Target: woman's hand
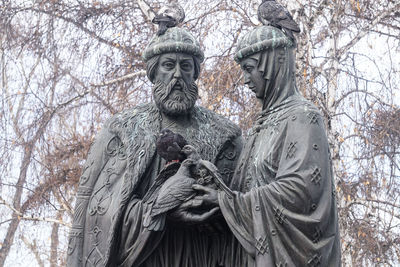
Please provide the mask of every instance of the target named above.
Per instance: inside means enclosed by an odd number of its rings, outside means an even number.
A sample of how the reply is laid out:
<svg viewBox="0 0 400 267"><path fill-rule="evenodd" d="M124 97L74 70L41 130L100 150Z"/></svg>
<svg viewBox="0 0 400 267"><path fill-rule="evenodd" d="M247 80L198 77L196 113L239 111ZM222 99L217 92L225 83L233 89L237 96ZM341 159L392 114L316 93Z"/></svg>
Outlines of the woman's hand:
<svg viewBox="0 0 400 267"><path fill-rule="evenodd" d="M172 212L169 216L172 220L177 221L183 222L189 224L199 224L204 223L214 218L219 210L219 207L214 207L204 211L204 201L199 199L196 197L191 199L186 202L182 203L176 210ZM200 208L202 212L198 212Z"/></svg>
<svg viewBox="0 0 400 267"><path fill-rule="evenodd" d="M194 199L202 202L202 204L206 205L217 206L219 207L218 196L218 191L214 189L204 186L196 184L192 186L193 189L202 193L202 194L195 197Z"/></svg>

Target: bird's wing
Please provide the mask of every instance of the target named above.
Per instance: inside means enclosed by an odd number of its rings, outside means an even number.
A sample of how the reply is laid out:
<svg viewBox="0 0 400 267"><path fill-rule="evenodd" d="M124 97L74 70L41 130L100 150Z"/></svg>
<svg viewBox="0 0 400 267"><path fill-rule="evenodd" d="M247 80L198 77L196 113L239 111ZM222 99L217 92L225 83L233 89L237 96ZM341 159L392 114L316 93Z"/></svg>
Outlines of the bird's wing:
<svg viewBox="0 0 400 267"><path fill-rule="evenodd" d="M160 15L156 15L153 20L154 23L167 22L174 21L174 19L168 16Z"/></svg>
<svg viewBox="0 0 400 267"><path fill-rule="evenodd" d="M168 144L168 146L163 150L158 151L158 154L168 162L172 161L173 160L177 160L180 158L180 154L181 150L179 146L175 143L171 143L173 144Z"/></svg>
<svg viewBox="0 0 400 267"><path fill-rule="evenodd" d="M175 134L174 137L174 141L181 147L179 148L183 148L186 145L188 144L186 140L183 136L179 134Z"/></svg>
<svg viewBox="0 0 400 267"><path fill-rule="evenodd" d="M268 3L270 3L270 7L271 11L269 12L273 12L273 16L277 21L286 19L288 17L292 18L291 17L290 13L287 11L285 7L278 3L273 1L272 1Z"/></svg>
<svg viewBox="0 0 400 267"><path fill-rule="evenodd" d="M183 9L180 5L176 4L169 4L165 6L164 6L159 10L157 14L153 20L153 23L160 24L160 26L167 27L174 27L176 26L184 20L185 16L184 10Z"/></svg>
<svg viewBox="0 0 400 267"><path fill-rule="evenodd" d="M276 17L276 23L282 27L289 30L296 32L300 32L300 29L298 25L293 19L292 15L290 14L286 8L277 3L274 4L279 5L279 9L278 7L276 11L277 12Z"/></svg>
<svg viewBox="0 0 400 267"><path fill-rule="evenodd" d="M174 141L174 137L172 135L168 135L160 138L157 141L156 148L157 146L157 151L160 156L168 161L174 160L179 158L180 153L181 149L179 145Z"/></svg>
<svg viewBox="0 0 400 267"><path fill-rule="evenodd" d="M165 183L160 191L160 193L157 198L157 199L152 208L151 215L153 217L177 207L182 203L187 200L194 196L194 191L192 186L196 180L189 178L188 179L184 179L177 181L172 185Z"/></svg>
<svg viewBox="0 0 400 267"><path fill-rule="evenodd" d="M264 22L274 23L275 21L274 17L277 12L277 9L279 9L279 5L276 5L277 3L270 1L269 1L261 4L258 9L258 17L260 21L264 24L268 24Z"/></svg>
<svg viewBox="0 0 400 267"><path fill-rule="evenodd" d="M294 32L300 32L300 29L297 23L291 18L287 17L286 19L280 21L279 24L284 28L290 30Z"/></svg>
<svg viewBox="0 0 400 267"><path fill-rule="evenodd" d="M268 21L272 26L278 27L282 27L286 29L291 30L295 32L300 32L299 26L293 19L291 15L285 7L274 1L269 1L263 3L259 6L258 13L259 20L264 24L264 20Z"/></svg>
<svg viewBox="0 0 400 267"><path fill-rule="evenodd" d="M171 210L179 206L179 205L183 202L179 200L171 197L170 201L168 202L160 203L156 202L154 206L152 207L150 216L153 217L157 216L160 214L166 213L166 212Z"/></svg>
<svg viewBox="0 0 400 267"><path fill-rule="evenodd" d="M184 21L185 17L185 13L183 8L179 5L177 5L176 9L178 21L178 23L182 23Z"/></svg>
<svg viewBox="0 0 400 267"><path fill-rule="evenodd" d="M154 202L157 197L160 190L165 181L172 176L175 175L180 166L180 163L175 162L167 165L163 168L155 180L155 181L143 198L143 202L150 203Z"/></svg>
<svg viewBox="0 0 400 267"><path fill-rule="evenodd" d="M277 17L280 21L278 22L280 26L281 26L286 29L288 29L295 32L300 32L300 29L298 25L293 19L292 15L289 13L287 9L282 6L281 5L281 9L280 9L278 14Z"/></svg>
<svg viewBox="0 0 400 267"><path fill-rule="evenodd" d="M156 143L157 153L163 158L167 157L168 153L167 151L168 143L166 140L168 138L165 136L161 137L161 136L157 139Z"/></svg>

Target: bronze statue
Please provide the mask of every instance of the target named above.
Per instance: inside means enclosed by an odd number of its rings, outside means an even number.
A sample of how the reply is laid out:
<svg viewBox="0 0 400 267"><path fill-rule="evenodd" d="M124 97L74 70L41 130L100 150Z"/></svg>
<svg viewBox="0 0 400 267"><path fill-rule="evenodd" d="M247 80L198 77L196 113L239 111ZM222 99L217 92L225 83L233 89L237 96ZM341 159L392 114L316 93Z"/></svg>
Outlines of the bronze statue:
<svg viewBox="0 0 400 267"><path fill-rule="evenodd" d="M194 105L198 96L196 81L204 56L196 39L188 31L169 25L154 37L143 54L147 69L147 76L154 85L153 90L155 104L144 104L118 114L108 120L92 146L79 185L73 223L69 240L67 266L207 267L224 266L340 266L340 243L331 160L322 116L315 106L301 96L296 87L294 72L294 39L272 25L258 27L246 34L240 41L235 59L242 67L246 83L262 104L262 109L251 131L233 176L233 170L241 150L241 133L237 126L208 110ZM157 152L157 139L161 129L167 128L185 140L178 148L186 151L187 160L180 159L167 163ZM198 176L192 180L192 164ZM184 143L191 144L182 148Z"/></svg>
<svg viewBox="0 0 400 267"><path fill-rule="evenodd" d="M199 185L194 185L195 189L204 194L195 198L221 208L222 213L231 230L249 255L248 266L340 266L340 243L333 176L329 149L322 116L315 106L301 96L295 84L294 68L295 64L294 51L294 41L277 28L270 26L260 26L246 34L240 41L235 59L243 68L245 84L251 89L262 104L262 109L253 127L240 157L238 165L232 180L233 196L223 191L219 191Z"/></svg>
<svg viewBox="0 0 400 267"><path fill-rule="evenodd" d="M229 184L241 149L241 132L238 127L226 119L208 110L194 105L199 95L195 82L200 72L200 65L204 57L197 40L187 31L176 27L170 27L162 34L154 36L143 55L147 68L147 76L154 85L153 90L155 104L144 104L122 112L114 116L106 122L91 148L78 188L73 224L69 239L67 265L72 267L89 266L141 266L145 267L170 266L202 266L243 266L242 262L243 256L232 252L236 250L227 226L218 222L217 208L201 208L202 203L191 200L184 202L178 209L170 210L165 222L165 226L153 231L145 227L144 223L158 191L149 189L154 185L162 185L164 181L174 175L181 175L184 171L178 171L170 166L156 152L157 137L162 129L167 128L183 136L198 152L201 158L214 163L223 174L224 183ZM157 201L164 201L161 197Z"/></svg>

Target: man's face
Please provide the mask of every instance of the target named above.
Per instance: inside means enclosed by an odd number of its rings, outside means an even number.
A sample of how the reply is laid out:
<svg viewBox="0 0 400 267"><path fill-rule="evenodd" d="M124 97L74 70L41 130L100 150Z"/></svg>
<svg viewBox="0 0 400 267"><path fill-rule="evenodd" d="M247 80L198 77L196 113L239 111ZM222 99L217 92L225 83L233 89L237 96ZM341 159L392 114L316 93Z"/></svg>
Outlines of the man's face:
<svg viewBox="0 0 400 267"><path fill-rule="evenodd" d="M264 98L264 94L266 83L266 82L263 76L263 73L258 70L258 61L253 58L250 57L243 59L240 63L242 69L244 73L244 83L248 85L248 86L256 95L256 97L261 99Z"/></svg>
<svg viewBox="0 0 400 267"><path fill-rule="evenodd" d="M194 79L195 69L193 57L190 55L179 53L167 53L160 56L154 80L155 84L153 88L153 92L155 101L160 110L165 113L171 115L178 115L186 112L193 107L198 97L198 91L197 87L194 83Z"/></svg>

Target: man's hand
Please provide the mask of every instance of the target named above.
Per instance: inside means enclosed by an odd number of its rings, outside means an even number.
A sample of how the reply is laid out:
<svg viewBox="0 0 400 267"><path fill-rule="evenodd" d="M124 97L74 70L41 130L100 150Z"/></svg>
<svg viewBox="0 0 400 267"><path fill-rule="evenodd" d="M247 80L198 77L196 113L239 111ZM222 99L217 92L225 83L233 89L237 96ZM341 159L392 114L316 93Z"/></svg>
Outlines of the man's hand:
<svg viewBox="0 0 400 267"><path fill-rule="evenodd" d="M208 221L216 215L219 210L219 207L215 207L209 210L207 210L202 213L194 212L196 210L203 210L204 205L205 203L202 199L198 199L198 197L196 197L183 203L173 212L169 215L173 220L183 222L189 224L197 224L204 223Z"/></svg>

